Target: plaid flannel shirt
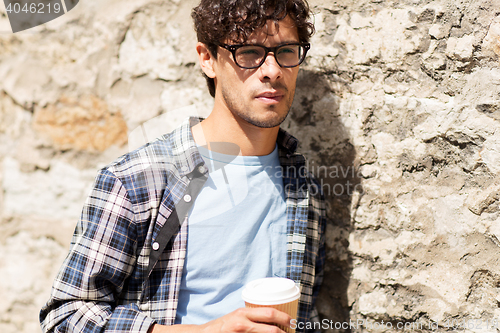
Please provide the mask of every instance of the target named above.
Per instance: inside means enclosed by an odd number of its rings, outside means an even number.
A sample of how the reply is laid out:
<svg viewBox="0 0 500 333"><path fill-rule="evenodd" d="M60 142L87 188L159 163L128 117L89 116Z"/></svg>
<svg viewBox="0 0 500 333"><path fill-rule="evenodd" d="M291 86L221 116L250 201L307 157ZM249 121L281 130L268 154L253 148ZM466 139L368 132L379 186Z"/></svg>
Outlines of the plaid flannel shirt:
<svg viewBox="0 0 500 333"><path fill-rule="evenodd" d="M175 319L180 284L186 251L187 219L181 224L170 226L166 223L177 205L181 204L194 179L205 179L208 172L196 147L190 128L198 119L192 118L186 120L179 128L142 147L123 156L99 171L92 190L84 205L82 213L71 242L70 250L54 282L50 298L39 313L43 332L121 332L146 332L153 323L172 325ZM300 286L301 294L299 302L298 321L318 321L314 305L321 281L325 256L324 245L325 211L323 196L318 184L305 169L305 158L295 153L298 141L280 128L277 140L287 207L287 277L293 279ZM162 231L166 227L175 231L154 257Z"/></svg>

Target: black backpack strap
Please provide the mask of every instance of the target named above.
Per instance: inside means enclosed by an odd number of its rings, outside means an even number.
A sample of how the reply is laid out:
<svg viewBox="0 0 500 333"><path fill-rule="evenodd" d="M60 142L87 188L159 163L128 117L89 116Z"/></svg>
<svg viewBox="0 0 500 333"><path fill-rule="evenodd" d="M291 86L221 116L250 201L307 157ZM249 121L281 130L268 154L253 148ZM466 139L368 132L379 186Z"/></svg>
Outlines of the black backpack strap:
<svg viewBox="0 0 500 333"><path fill-rule="evenodd" d="M186 191L182 196L180 201L176 204L174 209L160 230L155 240L153 240L151 245L152 249L149 256L149 263L146 277L150 275L159 258L174 235L179 230L181 225L187 216L191 207L202 188L208 178L208 174L200 172L198 166L190 176L192 177Z"/></svg>

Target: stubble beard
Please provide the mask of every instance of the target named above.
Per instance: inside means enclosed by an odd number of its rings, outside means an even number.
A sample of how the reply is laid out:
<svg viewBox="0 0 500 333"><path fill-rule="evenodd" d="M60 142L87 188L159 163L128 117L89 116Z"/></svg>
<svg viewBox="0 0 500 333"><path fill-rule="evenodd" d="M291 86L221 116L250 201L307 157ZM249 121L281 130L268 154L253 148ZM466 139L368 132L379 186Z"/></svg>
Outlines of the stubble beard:
<svg viewBox="0 0 500 333"><path fill-rule="evenodd" d="M242 119L246 122L257 127L262 128L272 128L278 126L285 121L290 111L294 96L294 90L287 96L286 103L286 111L283 115L279 115L277 111L276 112L277 117L273 117L267 120L261 120L255 117L252 117L252 111L247 109L245 106L237 102L238 98L230 93L225 89L222 89L221 93L224 101L228 108L234 116ZM272 111L278 107L278 105L269 105L268 108ZM285 92L289 92L286 87L282 87Z"/></svg>

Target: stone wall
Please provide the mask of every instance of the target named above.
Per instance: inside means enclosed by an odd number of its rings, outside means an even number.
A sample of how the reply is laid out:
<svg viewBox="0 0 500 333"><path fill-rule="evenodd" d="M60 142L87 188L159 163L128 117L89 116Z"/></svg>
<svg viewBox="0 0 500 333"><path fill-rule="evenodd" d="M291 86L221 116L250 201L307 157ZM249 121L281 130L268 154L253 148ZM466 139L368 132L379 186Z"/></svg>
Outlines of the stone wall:
<svg viewBox="0 0 500 333"><path fill-rule="evenodd" d="M418 331L447 331L447 325L466 325L468 331L484 330L500 319L500 212L500 0L451 1L311 0L317 31L310 54L302 70L292 111L284 125L302 141L301 150L309 157L309 168L320 180L328 198L327 259L324 285L318 303L324 331L360 332L401 331L397 326ZM198 68L189 10L197 1L102 0L80 2L74 10L54 21L22 33L10 34L4 8L0 7L0 293L0 333L38 333L38 312L48 295L53 279L67 251L72 231L97 170L129 149L128 134L152 117L166 114L165 129L173 126L177 118L168 116L171 111L196 103L205 115L212 102Z"/></svg>

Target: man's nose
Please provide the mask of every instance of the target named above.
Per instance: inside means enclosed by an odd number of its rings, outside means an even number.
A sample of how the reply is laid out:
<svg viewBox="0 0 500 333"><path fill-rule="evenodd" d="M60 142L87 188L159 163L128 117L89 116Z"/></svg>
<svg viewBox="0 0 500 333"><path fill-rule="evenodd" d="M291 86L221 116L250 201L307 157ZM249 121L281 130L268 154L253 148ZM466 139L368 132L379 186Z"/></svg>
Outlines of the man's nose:
<svg viewBox="0 0 500 333"><path fill-rule="evenodd" d="M277 62L273 53L269 52L271 53L268 53L264 62L261 66L260 69L263 78L266 79L273 81L276 80L281 77L282 73L282 68Z"/></svg>

